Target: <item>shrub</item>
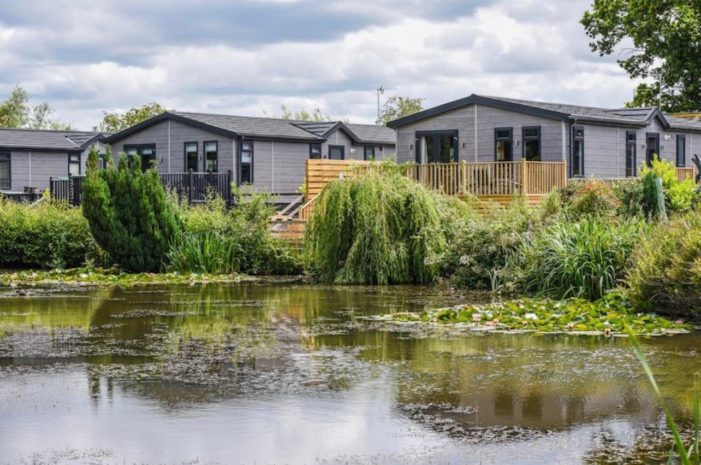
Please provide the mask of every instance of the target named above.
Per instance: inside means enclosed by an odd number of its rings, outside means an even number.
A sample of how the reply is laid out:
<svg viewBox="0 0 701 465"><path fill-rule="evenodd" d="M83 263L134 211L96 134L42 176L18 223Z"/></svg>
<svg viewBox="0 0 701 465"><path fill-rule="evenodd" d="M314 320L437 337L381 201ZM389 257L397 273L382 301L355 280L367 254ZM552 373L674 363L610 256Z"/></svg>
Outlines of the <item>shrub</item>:
<svg viewBox="0 0 701 465"><path fill-rule="evenodd" d="M0 267L63 268L81 266L98 255L98 248L91 235L89 227L80 210L70 208L64 203L53 202L47 199L42 203L34 206L15 203L4 200L0 197L0 260Z"/></svg>
<svg viewBox="0 0 701 465"><path fill-rule="evenodd" d="M219 197L209 197L203 206L180 207L184 225L184 231L176 236L172 242L168 256L169 260L168 269L172 271L229 274L242 272L249 274L298 274L301 270L301 260L298 252L286 242L271 235L269 220L274 212L269 193L237 192L238 201L236 206L230 210L226 209L224 201Z"/></svg>
<svg viewBox="0 0 701 465"><path fill-rule="evenodd" d="M644 227L644 223L633 220L618 222L595 217L588 217L577 222L561 221L536 232L533 237L521 242L516 261L512 266L520 266L523 272L522 287L529 293L546 295L555 298L581 297L592 300L602 298L607 291L617 286L624 275L635 244L639 238Z"/></svg>
<svg viewBox="0 0 701 465"><path fill-rule="evenodd" d="M142 173L140 158L136 156L122 156L118 168L113 167L108 154L108 168L101 170L97 169L97 151L94 147L89 153L87 175L83 185L83 212L89 223L93 236L98 244L107 252L113 262L126 270L135 272L148 271L159 271L164 261L171 242L182 228L180 220L168 200L157 171L153 168Z"/></svg>
<svg viewBox="0 0 701 465"><path fill-rule="evenodd" d="M684 216L673 219L670 223L657 225L651 233L644 236L637 246L633 255L633 264L626 279L631 289L631 299L641 308L663 313L687 316L698 318L701 314L701 216L695 211Z"/></svg>
<svg viewBox="0 0 701 465"><path fill-rule="evenodd" d="M619 208L620 203L609 184L595 180L580 181L571 182L567 187L563 189L561 194L564 209L572 218L577 218L594 215L599 216L613 216Z"/></svg>
<svg viewBox="0 0 701 465"><path fill-rule="evenodd" d="M665 201L667 209L673 212L684 212L689 210L696 195L696 182L692 179L687 179L683 181L679 181L675 167L672 162L655 157L652 162L650 167L644 166L641 172L641 177L654 176L661 179L665 197Z"/></svg>
<svg viewBox="0 0 701 465"><path fill-rule="evenodd" d="M307 228L305 243L305 263L309 272L324 282L367 284L430 283L437 277L438 266L437 259L446 250L446 236L454 233L456 218L465 213L465 206L444 199L439 195L408 179L392 166L383 164L361 175L329 183L322 192Z"/></svg>

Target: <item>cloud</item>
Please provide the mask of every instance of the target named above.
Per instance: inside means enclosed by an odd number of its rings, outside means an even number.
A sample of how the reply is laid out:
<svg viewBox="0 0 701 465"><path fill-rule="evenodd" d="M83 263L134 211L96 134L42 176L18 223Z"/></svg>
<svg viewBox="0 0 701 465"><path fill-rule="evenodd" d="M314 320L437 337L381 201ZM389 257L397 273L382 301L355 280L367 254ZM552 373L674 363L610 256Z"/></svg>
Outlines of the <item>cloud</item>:
<svg viewBox="0 0 701 465"><path fill-rule="evenodd" d="M615 63L615 57L602 58L588 50L588 40L578 20L589 4L589 0L497 0L428 2L417 0L264 0L187 2L183 0L37 0L29 2L3 2L0 22L0 97L18 83L25 87L37 101L46 100L57 109L56 116L79 127L93 127L105 111L122 110L154 100L174 109L257 115L278 113L281 103L293 108L318 106L333 117L369 122L376 118L376 88L383 83L387 94L424 97L427 107L475 93L589 104L619 106L631 97L634 85Z"/></svg>

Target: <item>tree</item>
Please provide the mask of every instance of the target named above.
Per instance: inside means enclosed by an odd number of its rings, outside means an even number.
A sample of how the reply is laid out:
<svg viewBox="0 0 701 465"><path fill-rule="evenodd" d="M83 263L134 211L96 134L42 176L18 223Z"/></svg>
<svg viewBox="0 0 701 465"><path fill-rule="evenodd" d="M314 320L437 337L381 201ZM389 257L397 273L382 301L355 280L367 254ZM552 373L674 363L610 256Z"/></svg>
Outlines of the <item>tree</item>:
<svg viewBox="0 0 701 465"><path fill-rule="evenodd" d="M423 108L422 104L423 98L413 98L409 97L393 96L386 100L382 108L378 122L378 124L385 125L389 122L421 111Z"/></svg>
<svg viewBox="0 0 701 465"><path fill-rule="evenodd" d="M104 112L103 119L98 129L105 132L115 133L137 124L150 118L166 112L166 108L155 102L151 102L136 108L132 108L124 113L114 112Z"/></svg>
<svg viewBox="0 0 701 465"><path fill-rule="evenodd" d="M30 95L20 86L16 86L12 91L7 99L0 103L0 127L13 128L47 129L64 130L71 130L70 125L50 118L50 116L55 111L47 102L43 102L32 108L29 103L30 99Z"/></svg>
<svg viewBox="0 0 701 465"><path fill-rule="evenodd" d="M319 107L315 107L310 111L308 111L303 107L296 111L291 110L285 105L281 105L282 114L278 118L288 120L290 120L320 122L331 121L331 117L323 113Z"/></svg>
<svg viewBox="0 0 701 465"><path fill-rule="evenodd" d="M127 271L138 272L156 272L161 268L174 238L182 229L182 223L167 198L165 190L155 169L142 172L140 157L123 155L116 169L112 162L110 152L106 154L107 168L97 169L99 152L94 146L90 151L87 162L87 175L83 185L83 214L88 221L95 241L107 252L112 261Z"/></svg>
<svg viewBox="0 0 701 465"><path fill-rule="evenodd" d="M697 0L664 0L660 1L638 0L594 0L591 10L585 13L581 21L588 36L593 39L589 47L602 56L613 54L621 44L631 41L634 48L622 50L618 62L631 78L640 78L650 81L637 86L633 101L628 105L656 105L667 111L690 111L701 109L701 3Z"/></svg>

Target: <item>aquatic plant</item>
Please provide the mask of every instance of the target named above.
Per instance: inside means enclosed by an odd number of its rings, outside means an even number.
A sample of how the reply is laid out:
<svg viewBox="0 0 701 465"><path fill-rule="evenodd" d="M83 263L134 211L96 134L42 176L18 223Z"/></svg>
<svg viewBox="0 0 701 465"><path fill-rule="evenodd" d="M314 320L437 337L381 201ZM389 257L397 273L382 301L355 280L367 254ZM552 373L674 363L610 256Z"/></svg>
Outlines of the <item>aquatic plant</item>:
<svg viewBox="0 0 701 465"><path fill-rule="evenodd" d="M388 315L381 319L393 321L412 321L445 324L461 324L481 329L526 330L545 332L596 332L610 335L623 333L627 330L637 334L659 334L672 331L688 331L688 326L680 322L673 322L657 315L634 313L632 303L622 294L609 294L603 298L593 302L584 299L572 298L564 300L534 299L524 299L485 304L470 304L447 308L431 309L419 314L415 313L403 313Z"/></svg>
<svg viewBox="0 0 701 465"><path fill-rule="evenodd" d="M653 310L663 313L688 317L699 318L701 306L701 214L693 211L683 216L673 219L667 224L659 224L648 234L643 235L637 244L632 257L632 265L628 271L626 281L629 287L632 300L641 309Z"/></svg>
<svg viewBox="0 0 701 465"><path fill-rule="evenodd" d="M454 222L467 212L466 207L450 201L401 175L400 171L381 165L360 175L329 183L322 191L307 229L305 244L305 262L307 270L321 281L351 284L371 284L428 283L434 281L438 275L438 258L446 250L446 237L454 231Z"/></svg>
<svg viewBox="0 0 701 465"><path fill-rule="evenodd" d="M94 146L90 152L87 164L87 175L83 184L83 213L89 224L94 239L106 252L113 262L126 270L134 272L157 271L161 268L172 240L182 229L181 221L168 201L164 188L155 169L142 170L140 157L123 155L117 168L113 167L109 153L107 157L108 165L105 169L97 169L98 152Z"/></svg>
<svg viewBox="0 0 701 465"><path fill-rule="evenodd" d="M643 222L631 219L626 221L617 221L596 217L588 217L576 222L560 221L536 232L532 237L524 238L516 251L511 265L522 270L522 288L529 293L549 296L555 298L580 297L592 300L601 298L609 290L619 285L624 275L635 245L646 226Z"/></svg>

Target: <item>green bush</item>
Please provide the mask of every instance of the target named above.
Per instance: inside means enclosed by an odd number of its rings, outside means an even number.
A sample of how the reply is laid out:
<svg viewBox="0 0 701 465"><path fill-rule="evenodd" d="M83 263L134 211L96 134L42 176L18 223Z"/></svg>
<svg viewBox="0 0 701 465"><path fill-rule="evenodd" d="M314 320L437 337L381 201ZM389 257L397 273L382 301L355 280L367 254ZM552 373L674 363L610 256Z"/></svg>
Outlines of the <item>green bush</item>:
<svg viewBox="0 0 701 465"><path fill-rule="evenodd" d="M595 180L587 180L570 182L568 186L561 191L563 207L567 214L574 219L594 215L597 216L614 216L618 210L620 203L613 190L609 184Z"/></svg>
<svg viewBox="0 0 701 465"><path fill-rule="evenodd" d="M635 244L639 239L645 227L643 221L629 220L620 222L596 217L588 217L574 223L564 220L542 229L521 243L512 266L522 270L521 287L528 293L544 295L559 299L573 297L580 297L592 300L602 298L607 291L619 285L630 259Z"/></svg>
<svg viewBox="0 0 701 465"><path fill-rule="evenodd" d="M652 162L650 167L643 167L640 177L644 178L651 173L662 180L662 184L665 196L665 201L667 209L672 212L687 212L691 207L696 194L696 182L692 179L687 179L683 181L679 181L675 167L672 162L655 157Z"/></svg>
<svg viewBox="0 0 701 465"><path fill-rule="evenodd" d="M633 265L628 273L627 280L633 301L640 308L662 313L700 318L701 314L701 215L695 211L684 216L676 218L666 224L658 224L651 233L644 236L637 246L633 255Z"/></svg>
<svg viewBox="0 0 701 465"><path fill-rule="evenodd" d="M114 263L126 270L134 272L157 271L162 267L171 242L183 228L179 219L167 197L157 171L153 169L142 172L140 156L122 156L118 168L113 167L108 154L108 168L97 170L98 151L94 148L89 153L87 173L83 186L83 212L89 223L95 241L104 249Z"/></svg>
<svg viewBox="0 0 701 465"><path fill-rule="evenodd" d="M0 267L49 268L61 268L81 266L98 256L98 247L92 238L88 224L78 209L70 208L65 204L50 201L46 198L43 203L34 206L10 202L0 198Z"/></svg>
<svg viewBox="0 0 701 465"><path fill-rule="evenodd" d="M204 205L189 207L178 205L184 225L184 231L178 234L172 242L168 257L168 270L182 272L217 273L231 274L235 273L260 274L296 274L301 272L301 259L298 252L286 242L271 235L269 220L274 211L269 194L248 191L237 194L238 200L237 205L228 211L221 197L210 197Z"/></svg>
<svg viewBox="0 0 701 465"><path fill-rule="evenodd" d="M455 220L467 213L465 205L445 198L408 179L392 166L383 164L362 175L329 183L321 194L307 228L305 243L305 262L308 272L324 282L355 284L369 284L430 283L438 276L438 258L445 251L448 237L455 233Z"/></svg>

